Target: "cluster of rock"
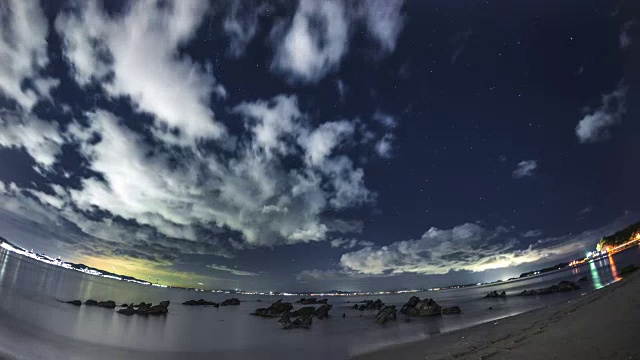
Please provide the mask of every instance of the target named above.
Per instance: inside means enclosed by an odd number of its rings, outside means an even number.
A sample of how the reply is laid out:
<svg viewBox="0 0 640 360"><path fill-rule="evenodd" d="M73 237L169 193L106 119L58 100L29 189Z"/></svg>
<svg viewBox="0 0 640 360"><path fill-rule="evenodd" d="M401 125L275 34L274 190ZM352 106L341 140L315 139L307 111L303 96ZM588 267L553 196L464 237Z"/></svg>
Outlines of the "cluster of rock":
<svg viewBox="0 0 640 360"><path fill-rule="evenodd" d="M415 317L430 316L446 314L458 314L462 312L460 308L456 306L444 308L436 303L434 299L426 299L422 300L418 297L412 296L407 303L406 302L400 310L400 313L404 314L411 317Z"/></svg>
<svg viewBox="0 0 640 360"><path fill-rule="evenodd" d="M160 315L168 313L168 306L170 305L170 301L161 301L158 305L153 305L152 303L148 303L142 302L136 305L132 304L127 305L126 308L118 310L118 313L125 315L132 315L136 314L141 315Z"/></svg>
<svg viewBox="0 0 640 360"><path fill-rule="evenodd" d="M328 299L324 298L320 300L319 300L316 298L302 298L295 303L297 303L305 305L320 304L326 304L328 303Z"/></svg>
<svg viewBox="0 0 640 360"><path fill-rule="evenodd" d="M185 302L183 302L183 305L192 306L210 306L219 307L220 305L219 303L211 302L213 301L209 301L202 299L198 299L200 300L189 300Z"/></svg>
<svg viewBox="0 0 640 360"><path fill-rule="evenodd" d="M368 310L380 310L384 308L385 304L379 299L378 299L374 301L370 300L363 300L360 305L356 304L352 307L352 309L361 311Z"/></svg>
<svg viewBox="0 0 640 360"><path fill-rule="evenodd" d="M84 302L85 305L90 306L94 306L108 308L112 308L112 309L116 307L116 303L115 302L111 300L103 301L98 301L90 299ZM77 306L81 306L82 304L81 300L74 300L70 301L66 301L65 303L71 304Z"/></svg>
<svg viewBox="0 0 640 360"><path fill-rule="evenodd" d="M555 293L560 292L565 292L580 289L580 286L570 281L562 281L556 285L553 285L549 287L545 288L529 290L524 290L518 295L523 296L528 296L543 295Z"/></svg>
<svg viewBox="0 0 640 360"><path fill-rule="evenodd" d="M505 298L506 296L505 290L500 293L499 294L496 290L490 292L484 297L489 298Z"/></svg>
<svg viewBox="0 0 640 360"><path fill-rule="evenodd" d="M283 303L281 299L270 305L268 308L259 308L254 311L251 315L265 317L279 317L285 312L289 311L293 309L293 305L290 303Z"/></svg>
<svg viewBox="0 0 640 360"><path fill-rule="evenodd" d="M227 299L220 303L220 306L240 305L240 300L236 298L230 298L232 299Z"/></svg>
<svg viewBox="0 0 640 360"><path fill-rule="evenodd" d="M283 303L282 300L278 300L267 308L258 308L250 315L265 317L280 317L279 321L282 325L282 329L305 328L309 328L311 325L313 317L317 317L319 320L329 316L329 312L332 308L332 305L324 304L318 307L306 306L292 312L294 306L290 303Z"/></svg>

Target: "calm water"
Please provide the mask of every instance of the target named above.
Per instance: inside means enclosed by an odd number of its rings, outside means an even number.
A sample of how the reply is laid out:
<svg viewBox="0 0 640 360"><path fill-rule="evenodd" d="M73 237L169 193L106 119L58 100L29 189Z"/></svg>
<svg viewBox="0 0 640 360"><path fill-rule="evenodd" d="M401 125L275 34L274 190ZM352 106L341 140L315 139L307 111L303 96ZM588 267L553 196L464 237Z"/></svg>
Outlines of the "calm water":
<svg viewBox="0 0 640 360"><path fill-rule="evenodd" d="M248 314L258 307L265 307L278 297L236 296L245 301L239 306L220 308L189 307L180 305L183 301L201 298L220 301L231 296L200 292L144 286L87 275L54 267L0 250L0 350L14 356L26 359L59 358L81 359L92 358L108 359L143 358L155 359L216 358L245 359L303 356L307 359L328 358L339 359L399 343L423 339L432 335L495 320L559 302L569 301L583 294L611 283L617 278L616 268L640 263L640 247L633 247L608 259L535 278L503 284L415 294L421 297L431 297L444 306L459 305L464 314L419 319L391 321L382 326L372 323L373 312L351 310L350 306L366 297L333 297L328 300L333 306L331 319L314 320L311 329L281 330L276 320L252 317ZM111 300L117 303L171 301L168 315L159 317L123 316L110 309L67 305L57 300L88 299ZM516 294L525 289L548 286L564 279L576 281L586 275L590 281L581 284L582 291L539 297L514 297L506 299L483 299L486 293L493 290ZM403 305L411 294L379 297L387 304ZM295 302L298 298L285 298L285 301Z"/></svg>

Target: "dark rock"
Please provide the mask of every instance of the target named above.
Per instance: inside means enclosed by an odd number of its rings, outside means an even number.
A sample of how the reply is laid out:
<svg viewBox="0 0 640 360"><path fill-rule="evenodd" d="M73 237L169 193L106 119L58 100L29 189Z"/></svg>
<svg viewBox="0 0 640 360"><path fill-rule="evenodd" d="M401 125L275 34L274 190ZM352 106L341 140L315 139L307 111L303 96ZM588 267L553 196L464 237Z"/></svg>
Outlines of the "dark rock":
<svg viewBox="0 0 640 360"><path fill-rule="evenodd" d="M285 329L303 328L307 329L311 326L313 317L312 315L305 315L299 317L292 321L286 322L284 322L282 328Z"/></svg>
<svg viewBox="0 0 640 360"><path fill-rule="evenodd" d="M493 307L489 307L488 310L493 310Z"/></svg>
<svg viewBox="0 0 640 360"><path fill-rule="evenodd" d="M65 303L70 304L77 306L81 306L82 302L79 300L74 300L70 301L66 301Z"/></svg>
<svg viewBox="0 0 640 360"><path fill-rule="evenodd" d="M116 307L116 303L114 301L110 300L106 301L103 301L97 302L96 306L101 307L108 308L112 308L112 309Z"/></svg>
<svg viewBox="0 0 640 360"><path fill-rule="evenodd" d="M270 305L268 308L259 308L254 311L255 312L250 314L252 315L264 317L276 317L281 316L281 314L287 311L292 311L293 307L291 303L283 303L281 299Z"/></svg>
<svg viewBox="0 0 640 360"><path fill-rule="evenodd" d="M133 307L133 304L128 304L124 303L119 307L125 308L130 306Z"/></svg>
<svg viewBox="0 0 640 360"><path fill-rule="evenodd" d="M324 298L320 300L319 300L316 298L301 298L301 299L297 301L297 303L305 305L322 304L326 304L328 303L328 299Z"/></svg>
<svg viewBox="0 0 640 360"><path fill-rule="evenodd" d="M236 298L230 298L232 299L227 299L220 303L220 306L239 305L240 305L240 300Z"/></svg>
<svg viewBox="0 0 640 360"><path fill-rule="evenodd" d="M183 305L192 306L211 306L218 307L221 305L219 304L211 301L207 301L203 299L198 299L200 300L190 300L183 303Z"/></svg>
<svg viewBox="0 0 640 360"><path fill-rule="evenodd" d="M279 322L283 324L287 324L291 323L291 312L287 311L283 313L278 321Z"/></svg>
<svg viewBox="0 0 640 360"><path fill-rule="evenodd" d="M131 305L124 309L119 309L117 312L121 314L128 315L132 315L136 313L136 311L132 305Z"/></svg>
<svg viewBox="0 0 640 360"><path fill-rule="evenodd" d="M343 313L342 316L344 318L346 318L346 313Z"/></svg>
<svg viewBox="0 0 640 360"><path fill-rule="evenodd" d="M315 311L315 308L313 307L303 307L291 313L291 316L296 317L306 315L313 315Z"/></svg>
<svg viewBox="0 0 640 360"><path fill-rule="evenodd" d="M364 311L366 309L366 305L360 305L358 309L360 311Z"/></svg>
<svg viewBox="0 0 640 360"><path fill-rule="evenodd" d="M392 306L387 306L380 310L379 310L374 319L375 322L379 324L384 324L386 321L390 319L395 320L397 316L397 311L395 307L396 306L390 305Z"/></svg>
<svg viewBox="0 0 640 360"><path fill-rule="evenodd" d="M529 290L523 290L520 294L520 296L528 296L543 295L555 293L560 292L564 292L581 289L578 285L570 281L562 281L556 285L553 285L546 288L537 289Z"/></svg>
<svg viewBox="0 0 640 360"><path fill-rule="evenodd" d="M433 299L428 299L420 300L420 297L412 296L406 304L401 308L400 312L406 315L411 316L426 316L441 315L441 306L436 303Z"/></svg>
<svg viewBox="0 0 640 360"><path fill-rule="evenodd" d="M146 306L145 302L142 302L136 305L133 305L133 307L137 308L142 306L142 307Z"/></svg>
<svg viewBox="0 0 640 360"><path fill-rule="evenodd" d="M85 301L85 305L94 306L98 305L97 304L97 301L95 300L90 299Z"/></svg>
<svg viewBox="0 0 640 360"><path fill-rule="evenodd" d="M313 315L319 318L320 319L322 319L329 316L328 312L332 309L332 305L324 304L319 307L313 312Z"/></svg>
<svg viewBox="0 0 640 360"><path fill-rule="evenodd" d="M626 266L620 269L618 273L619 276L624 276L634 272L639 269L637 266L632 264L633 265Z"/></svg>
<svg viewBox="0 0 640 360"><path fill-rule="evenodd" d="M256 302L262 302L262 300L261 299L257 299Z"/></svg>
<svg viewBox="0 0 640 360"><path fill-rule="evenodd" d="M367 310L379 310L383 308L385 306L382 300L378 299L374 301L370 300L364 300L360 302L364 304L359 305L361 306L355 305L354 305L353 309L358 309L362 311Z"/></svg>
<svg viewBox="0 0 640 360"><path fill-rule="evenodd" d="M486 295L485 297L490 298L505 298L506 296L505 290L500 293L494 290Z"/></svg>
<svg viewBox="0 0 640 360"><path fill-rule="evenodd" d="M441 313L444 314L459 314L462 312L460 308L457 306L454 306L450 307L442 308Z"/></svg>
<svg viewBox="0 0 640 360"><path fill-rule="evenodd" d="M352 308L352 309L357 310L359 309L359 305L358 304L354 304Z"/></svg>
<svg viewBox="0 0 640 360"><path fill-rule="evenodd" d="M136 314L145 315L159 315L168 313L168 307L171 301L163 301L158 305L153 306L151 303L143 304L145 305L140 305L136 311Z"/></svg>
<svg viewBox="0 0 640 360"><path fill-rule="evenodd" d="M316 303L319 304L326 304L328 303L328 299L324 298L322 299L317 301Z"/></svg>

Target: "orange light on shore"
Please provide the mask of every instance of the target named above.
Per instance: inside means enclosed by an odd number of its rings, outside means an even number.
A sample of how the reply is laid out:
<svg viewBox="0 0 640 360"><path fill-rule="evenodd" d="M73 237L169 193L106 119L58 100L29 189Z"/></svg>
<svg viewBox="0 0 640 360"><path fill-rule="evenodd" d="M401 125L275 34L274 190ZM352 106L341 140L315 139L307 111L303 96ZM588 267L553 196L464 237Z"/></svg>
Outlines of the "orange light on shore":
<svg viewBox="0 0 640 360"><path fill-rule="evenodd" d="M634 240L640 240L640 232L639 232L637 233L636 234Z"/></svg>

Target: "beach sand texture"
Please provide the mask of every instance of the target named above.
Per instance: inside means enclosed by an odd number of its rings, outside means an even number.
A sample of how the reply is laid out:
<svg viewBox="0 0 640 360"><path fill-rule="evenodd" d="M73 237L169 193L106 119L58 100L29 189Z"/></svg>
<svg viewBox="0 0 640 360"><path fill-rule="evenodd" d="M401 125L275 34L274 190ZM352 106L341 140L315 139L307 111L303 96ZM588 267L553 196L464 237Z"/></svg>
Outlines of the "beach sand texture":
<svg viewBox="0 0 640 360"><path fill-rule="evenodd" d="M640 359L640 271L627 276L622 280L570 302L547 307L504 319L449 333L438 335L423 341L393 347L356 357L362 360L411 359L489 359L493 360L504 359Z"/></svg>

